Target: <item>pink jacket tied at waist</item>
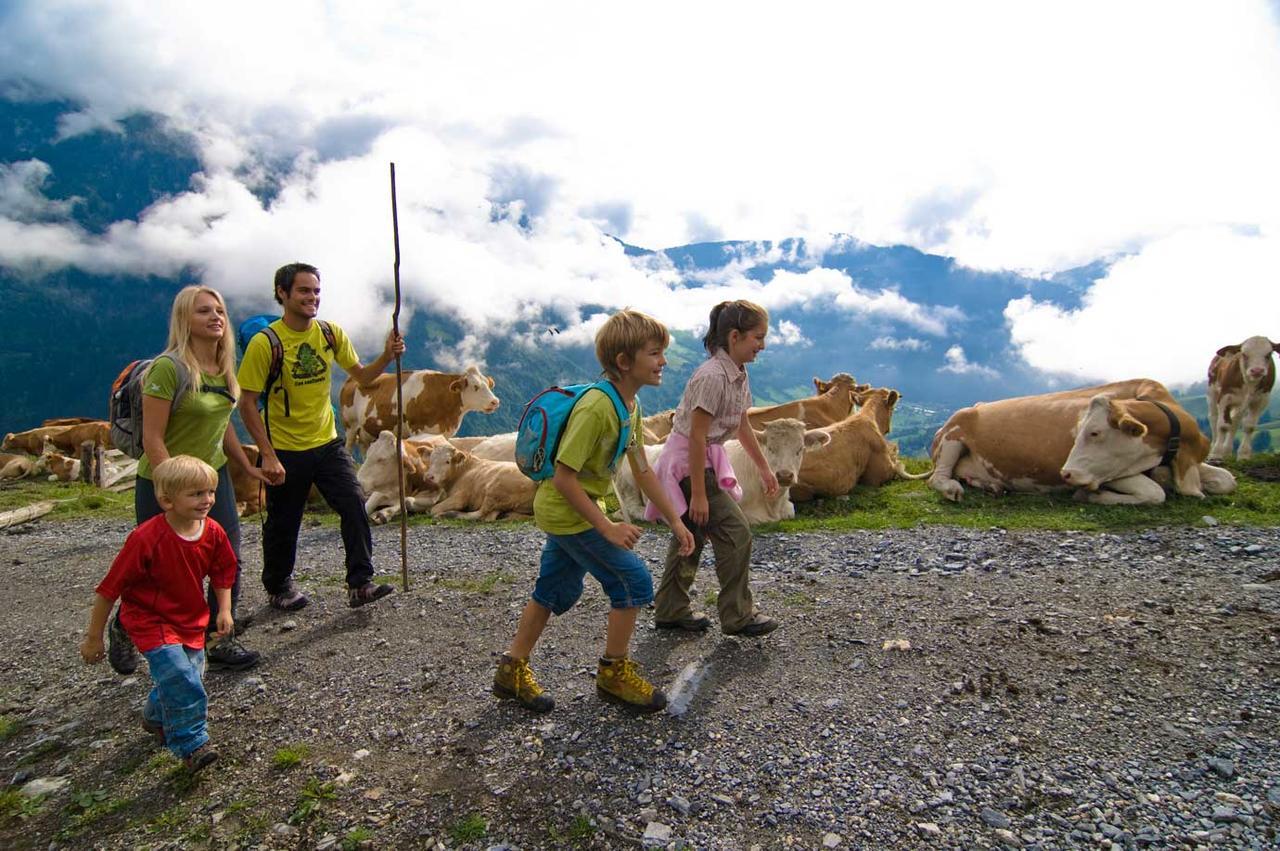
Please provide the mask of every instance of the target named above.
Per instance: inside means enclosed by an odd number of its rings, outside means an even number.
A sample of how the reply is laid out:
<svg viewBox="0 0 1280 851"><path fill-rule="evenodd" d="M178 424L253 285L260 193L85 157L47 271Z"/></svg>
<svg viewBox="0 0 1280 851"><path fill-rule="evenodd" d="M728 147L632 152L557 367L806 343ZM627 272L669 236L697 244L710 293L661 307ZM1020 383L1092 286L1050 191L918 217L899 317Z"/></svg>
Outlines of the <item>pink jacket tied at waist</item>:
<svg viewBox="0 0 1280 851"><path fill-rule="evenodd" d="M681 516L687 511L688 505L680 487L680 481L690 474L688 437L673 430L668 438L654 468L655 475L673 507L677 516ZM706 446L706 465L712 469L721 488L736 501L741 501L743 492L723 444L711 443ZM651 522L662 520L662 515L652 502L646 502L645 519Z"/></svg>

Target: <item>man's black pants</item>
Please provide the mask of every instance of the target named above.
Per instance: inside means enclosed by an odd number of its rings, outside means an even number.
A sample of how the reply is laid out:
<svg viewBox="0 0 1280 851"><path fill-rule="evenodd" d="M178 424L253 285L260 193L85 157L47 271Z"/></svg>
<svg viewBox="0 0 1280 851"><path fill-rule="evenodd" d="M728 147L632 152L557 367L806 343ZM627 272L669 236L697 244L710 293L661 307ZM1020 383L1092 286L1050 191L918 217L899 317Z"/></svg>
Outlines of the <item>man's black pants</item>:
<svg viewBox="0 0 1280 851"><path fill-rule="evenodd" d="M339 515L346 560L347 584L349 588L360 588L373 578L371 530L364 506L365 498L356 478L354 464L340 439L321 446L301 451L277 450L276 454L286 472L284 484L266 487L266 519L263 529L263 584L269 594L280 593L285 587L294 570L298 535L308 495L313 483L330 507Z"/></svg>

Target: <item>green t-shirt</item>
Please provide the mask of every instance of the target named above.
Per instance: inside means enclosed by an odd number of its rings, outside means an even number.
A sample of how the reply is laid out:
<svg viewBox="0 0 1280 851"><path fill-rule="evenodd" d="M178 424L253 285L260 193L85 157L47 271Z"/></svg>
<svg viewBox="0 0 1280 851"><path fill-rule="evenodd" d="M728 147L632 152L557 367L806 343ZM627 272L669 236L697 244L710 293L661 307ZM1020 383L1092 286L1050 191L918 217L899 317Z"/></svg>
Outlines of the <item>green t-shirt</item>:
<svg viewBox="0 0 1280 851"><path fill-rule="evenodd" d="M586 493L604 507L601 501L610 489L612 471L608 468L619 443L620 425L614 404L604 392L590 390L575 405L566 424L556 456L556 461L578 471L578 479ZM536 525L545 532L558 535L576 534L591 529L591 524L572 508L550 479L541 482L535 494L534 511ZM629 450L636 449L643 451L640 404L637 400L631 415L632 423ZM618 463L627 463L624 456Z"/></svg>
<svg viewBox="0 0 1280 851"><path fill-rule="evenodd" d="M222 443L234 407L230 397L223 393L199 391L202 385L226 389L226 376L212 376L206 374L191 380L189 389L171 412L165 429L164 444L170 456L186 454L200 459L219 470L227 461ZM176 367L169 357L158 357L152 363L143 386L143 395L170 401L174 398L178 382ZM137 476L147 479L151 478L152 465L144 452L138 464Z"/></svg>
<svg viewBox="0 0 1280 851"><path fill-rule="evenodd" d="M345 370L358 363L358 358L347 336L335 323L329 323L334 335L337 352L330 351L318 321L312 321L308 330L300 332L291 329L279 319L269 325L279 335L283 348L282 374L271 389L266 412L272 446L277 449L299 451L318 447L337 438L331 399L331 366L335 361ZM251 338L238 371L238 381L244 390L261 393L265 385L270 364L270 345L265 334L258 333ZM286 393L288 398L288 417L285 405Z"/></svg>

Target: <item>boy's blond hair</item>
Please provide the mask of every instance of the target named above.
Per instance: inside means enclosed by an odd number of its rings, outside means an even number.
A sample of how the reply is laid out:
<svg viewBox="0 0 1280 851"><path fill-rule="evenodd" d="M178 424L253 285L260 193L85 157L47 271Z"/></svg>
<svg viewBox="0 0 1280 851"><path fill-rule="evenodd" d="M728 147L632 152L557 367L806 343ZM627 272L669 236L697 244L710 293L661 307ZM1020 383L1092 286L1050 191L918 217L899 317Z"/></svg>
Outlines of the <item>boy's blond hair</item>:
<svg viewBox="0 0 1280 851"><path fill-rule="evenodd" d="M615 381L621 378L617 363L617 356L624 354L631 358L648 344L657 341L664 349L669 345L670 337L668 330L661 322L643 313L625 308L610 316L595 335L596 356L606 376Z"/></svg>
<svg viewBox="0 0 1280 851"><path fill-rule="evenodd" d="M156 496L168 499L185 489L200 487L217 488L218 473L206 462L188 455L177 455L167 459L155 467L151 475Z"/></svg>

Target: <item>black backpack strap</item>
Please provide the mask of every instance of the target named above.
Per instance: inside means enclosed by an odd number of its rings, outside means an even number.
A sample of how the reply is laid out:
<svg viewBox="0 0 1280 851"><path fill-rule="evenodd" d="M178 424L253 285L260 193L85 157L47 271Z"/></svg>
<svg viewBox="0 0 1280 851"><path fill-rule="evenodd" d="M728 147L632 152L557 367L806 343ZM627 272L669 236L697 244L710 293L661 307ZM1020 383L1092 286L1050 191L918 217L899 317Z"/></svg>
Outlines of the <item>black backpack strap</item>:
<svg viewBox="0 0 1280 851"><path fill-rule="evenodd" d="M324 320L317 320L328 349L333 353L336 361L337 349L336 335L330 323Z"/></svg>
<svg viewBox="0 0 1280 851"><path fill-rule="evenodd" d="M262 391L263 405L263 418L268 438L270 439L269 413L270 405L270 394L274 385L282 378L284 355L283 344L277 332L269 326L261 329L258 333L264 335L268 342L269 348L269 363L267 377ZM284 393L283 399L286 417L290 416L288 393L281 382L280 390Z"/></svg>

